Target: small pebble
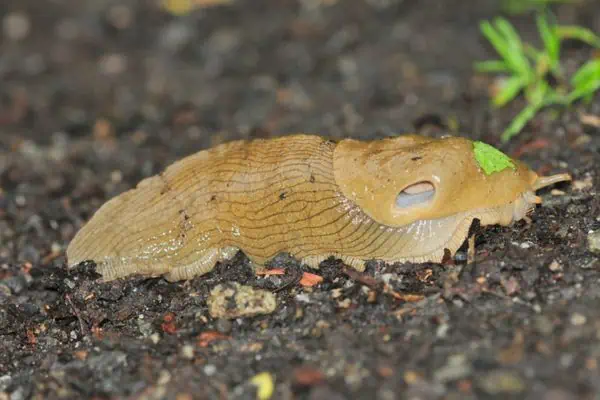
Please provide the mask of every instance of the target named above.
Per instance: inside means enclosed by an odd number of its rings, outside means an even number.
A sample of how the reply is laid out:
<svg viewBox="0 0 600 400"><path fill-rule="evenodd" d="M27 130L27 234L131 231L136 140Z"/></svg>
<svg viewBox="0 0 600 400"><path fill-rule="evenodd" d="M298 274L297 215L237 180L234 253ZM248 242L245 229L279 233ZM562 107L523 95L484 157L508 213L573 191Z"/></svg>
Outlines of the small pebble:
<svg viewBox="0 0 600 400"><path fill-rule="evenodd" d="M471 363L467 361L466 356L462 354L457 354L449 357L447 361L446 365L435 371L433 375L435 380L439 382L448 382L453 381L467 377L471 375L473 371Z"/></svg>
<svg viewBox="0 0 600 400"><path fill-rule="evenodd" d="M19 294L25 290L29 285L30 278L29 280L23 275L18 275L2 280L2 284L9 288L12 294Z"/></svg>
<svg viewBox="0 0 600 400"><path fill-rule="evenodd" d="M150 339L152 343L156 345L160 340L161 338L159 334L158 333L154 333L148 337L150 338Z"/></svg>
<svg viewBox="0 0 600 400"><path fill-rule="evenodd" d="M230 320L222 318L221 318L217 320L216 325L216 330L221 333L226 334L230 333L232 329L232 324Z"/></svg>
<svg viewBox="0 0 600 400"><path fill-rule="evenodd" d="M0 376L0 391L2 391L6 390L12 381L12 379L11 375L2 375L4 376Z"/></svg>
<svg viewBox="0 0 600 400"><path fill-rule="evenodd" d="M550 271L555 272L561 271L562 270L562 266L558 261L554 260L553 260L549 266Z"/></svg>
<svg viewBox="0 0 600 400"><path fill-rule="evenodd" d="M212 376L216 373L217 367L211 364L208 364L204 366L204 372L208 377Z"/></svg>
<svg viewBox="0 0 600 400"><path fill-rule="evenodd" d="M28 16L24 14L18 12L14 12L7 15L3 18L2 25L4 35L10 39L16 41L22 40L26 38L30 32L30 28L31 24Z"/></svg>
<svg viewBox="0 0 600 400"><path fill-rule="evenodd" d="M127 28L130 26L133 19L133 13L131 9L124 5L120 4L112 6L109 10L108 9L107 18L112 25L116 28L122 30Z"/></svg>
<svg viewBox="0 0 600 400"><path fill-rule="evenodd" d="M515 394L523 392L526 387L526 385L522 378L516 373L511 371L496 370L484 375L479 384L482 390L492 395L509 394Z"/></svg>
<svg viewBox="0 0 600 400"><path fill-rule="evenodd" d="M139 330L143 337L149 337L155 333L154 329L151 323L142 319L137 319L139 320L136 320L138 327Z"/></svg>
<svg viewBox="0 0 600 400"><path fill-rule="evenodd" d="M269 291L263 290L240 284L236 282L221 284L214 287L211 292L208 301L209 312L213 318L224 318L233 319L241 317L252 316L260 314L267 314L272 313L275 309L277 304L275 295Z"/></svg>
<svg viewBox="0 0 600 400"><path fill-rule="evenodd" d="M593 258L595 259L588 260L581 263L580 268L585 270L586 269L594 269L600 266L600 260L597 258Z"/></svg>
<svg viewBox="0 0 600 400"><path fill-rule="evenodd" d="M588 247L589 250L594 253L600 254L600 230L598 231L593 231L589 233L587 237Z"/></svg>
<svg viewBox="0 0 600 400"><path fill-rule="evenodd" d="M188 344L181 347L181 356L186 359L190 359L189 360L193 359L195 355L193 346L192 346Z"/></svg>
<svg viewBox="0 0 600 400"><path fill-rule="evenodd" d="M574 313L573 315L572 313L570 320L571 324L576 326L580 326L586 323L586 319L587 320L585 316L579 313Z"/></svg>
<svg viewBox="0 0 600 400"><path fill-rule="evenodd" d="M26 397L24 393L25 393L24 387L20 386L15 390L13 391L10 397L10 400L24 400Z"/></svg>
<svg viewBox="0 0 600 400"><path fill-rule="evenodd" d="M546 336L552 334L553 330L554 330L554 326L552 322L547 316L541 315L535 318L534 322L534 326L537 331L541 334Z"/></svg>
<svg viewBox="0 0 600 400"><path fill-rule="evenodd" d="M109 54L102 57L99 62L99 69L102 74L112 76L117 75L123 72L127 67L127 61L126 57L120 54Z"/></svg>

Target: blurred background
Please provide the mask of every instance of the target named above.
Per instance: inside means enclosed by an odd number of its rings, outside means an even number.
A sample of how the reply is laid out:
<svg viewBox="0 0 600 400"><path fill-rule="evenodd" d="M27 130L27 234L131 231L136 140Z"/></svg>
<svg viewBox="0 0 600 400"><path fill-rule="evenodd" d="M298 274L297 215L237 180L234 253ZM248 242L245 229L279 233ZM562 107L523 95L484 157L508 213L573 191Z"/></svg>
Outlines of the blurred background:
<svg viewBox="0 0 600 400"><path fill-rule="evenodd" d="M420 129L426 124L452 126L479 136L498 128L488 113L488 92L493 79L473 72L473 63L496 55L479 30L480 22L498 15L509 15L526 41L539 42L531 9L539 0L244 0L140 0L114 1L48 0L3 1L0 5L2 28L0 51L0 135L4 137L33 139L36 143L48 142L56 132L70 137L123 135L137 138L142 146L146 139L169 141L169 146L184 146L188 139L205 141L209 136L244 137L256 130L281 133L298 131L357 136L390 135L401 131ZM551 1L557 21L600 30L600 14L596 0ZM575 63L588 56L582 45L564 46L565 58L574 51Z"/></svg>

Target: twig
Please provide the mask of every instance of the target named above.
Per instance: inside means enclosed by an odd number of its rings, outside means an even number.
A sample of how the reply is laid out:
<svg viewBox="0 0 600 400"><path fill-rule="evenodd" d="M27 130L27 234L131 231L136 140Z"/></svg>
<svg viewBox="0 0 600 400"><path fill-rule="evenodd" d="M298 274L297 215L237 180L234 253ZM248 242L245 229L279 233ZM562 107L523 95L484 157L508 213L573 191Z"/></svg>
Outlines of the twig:
<svg viewBox="0 0 600 400"><path fill-rule="evenodd" d="M73 303L69 294L65 294L65 298L71 309L73 313L77 318L80 326L80 329L82 336L87 336L87 332L88 330L85 324L83 319L80 314L79 310L75 307L74 303Z"/></svg>

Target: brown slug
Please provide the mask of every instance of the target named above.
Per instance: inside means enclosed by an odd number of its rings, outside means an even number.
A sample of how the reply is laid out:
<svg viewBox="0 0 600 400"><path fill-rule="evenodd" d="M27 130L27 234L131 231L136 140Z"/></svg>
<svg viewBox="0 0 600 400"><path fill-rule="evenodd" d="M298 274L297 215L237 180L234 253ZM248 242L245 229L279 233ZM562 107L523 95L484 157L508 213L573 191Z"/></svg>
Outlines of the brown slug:
<svg viewBox="0 0 600 400"><path fill-rule="evenodd" d="M346 139L336 142L314 135L299 134L271 139L230 142L189 156L173 164L160 174L141 181L136 187L108 201L77 234L67 249L68 264L72 267L86 260L94 260L105 281L136 274L151 276L163 275L170 281L189 279L209 272L218 261L230 258L240 249L255 263L261 265L279 253L286 252L314 268L331 255L362 271L367 260L427 262L441 262L447 249L452 256L465 240L473 219L479 219L482 226L495 224L506 225L524 218L541 200L534 192L550 184L571 179L567 173L541 178L521 162L511 159L490 146L459 137L429 138L413 135L369 141ZM499 159L486 166L486 151L491 150L491 155Z"/></svg>

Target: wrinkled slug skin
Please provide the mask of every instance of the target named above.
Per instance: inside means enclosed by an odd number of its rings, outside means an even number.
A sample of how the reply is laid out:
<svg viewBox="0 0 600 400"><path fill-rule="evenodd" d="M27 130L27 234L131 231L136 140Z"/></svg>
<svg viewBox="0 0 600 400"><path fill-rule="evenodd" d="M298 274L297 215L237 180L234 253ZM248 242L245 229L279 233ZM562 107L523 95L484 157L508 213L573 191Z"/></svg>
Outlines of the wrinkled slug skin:
<svg viewBox="0 0 600 400"><path fill-rule="evenodd" d="M361 271L366 260L440 262L446 248L452 255L463 243L474 218L480 218L484 224L512 222L512 203L535 179L535 174L519 163L517 168L487 176L480 171L472 154L472 142L460 138L432 139L409 135L369 142L347 139L337 143L314 135L295 135L265 140L231 142L192 155L173 164L161 174L144 180L136 187L108 201L78 233L67 249L68 262L71 267L87 260L94 260L105 281L134 274L153 276L164 275L169 281L188 279L209 272L218 261L230 258L240 249L256 264L263 264L280 252L287 252L314 268L330 255ZM394 206L396 195L407 185L422 180L433 181L437 191L432 207L400 213Z"/></svg>

